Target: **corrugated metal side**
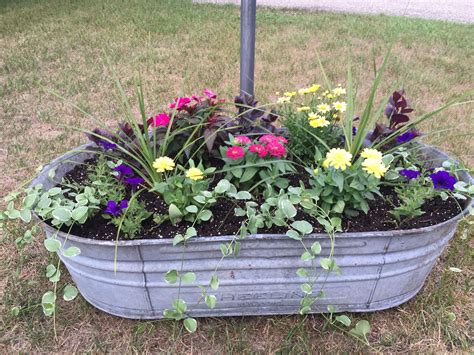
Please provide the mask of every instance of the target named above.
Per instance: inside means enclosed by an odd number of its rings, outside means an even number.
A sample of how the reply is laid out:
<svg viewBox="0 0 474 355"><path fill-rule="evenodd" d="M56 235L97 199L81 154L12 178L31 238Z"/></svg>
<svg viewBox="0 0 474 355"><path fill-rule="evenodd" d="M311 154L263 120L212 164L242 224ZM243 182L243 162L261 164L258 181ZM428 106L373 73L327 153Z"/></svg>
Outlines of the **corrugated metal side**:
<svg viewBox="0 0 474 355"><path fill-rule="evenodd" d="M71 258L61 257L84 298L96 307L109 313L128 318L152 319L162 317L163 309L170 308L173 300L179 297L187 301L190 316L225 316L287 314L297 313L302 295L299 287L305 280L296 275L296 270L311 264L300 260L303 248L299 242L290 239L283 235L254 235L243 240L239 257L225 257L217 271L220 282L218 291L208 290L217 297L217 307L211 310L203 302L198 285L206 286L221 257L220 243L231 240L231 236L194 238L185 246L173 246L170 239L118 241L116 268L114 272L115 243L111 241L97 241L59 233L65 248L73 244L81 249L81 255ZM324 312L328 304L335 305L338 311L366 312L394 307L412 298L421 288L432 267L455 231L460 216L432 227L403 231L355 233L343 233L336 235L335 258L341 269L341 275L327 274L320 268L316 269L321 273L314 289L323 288L325 296L312 307L314 312ZM169 269L181 269L182 262L184 271L194 271L197 277L195 283L179 287L165 283L164 276ZM78 157L69 154L59 159L68 161L59 166L56 175L57 180L77 161L85 160L86 155L82 152ZM329 254L329 241L326 235L316 234L304 238L307 246L318 240L322 246L321 258ZM426 148L432 158L446 159L444 155L430 148ZM43 174L34 183L42 183L46 186L54 184ZM52 236L56 230L43 223L48 237ZM62 160L56 160L47 169L57 164Z"/></svg>

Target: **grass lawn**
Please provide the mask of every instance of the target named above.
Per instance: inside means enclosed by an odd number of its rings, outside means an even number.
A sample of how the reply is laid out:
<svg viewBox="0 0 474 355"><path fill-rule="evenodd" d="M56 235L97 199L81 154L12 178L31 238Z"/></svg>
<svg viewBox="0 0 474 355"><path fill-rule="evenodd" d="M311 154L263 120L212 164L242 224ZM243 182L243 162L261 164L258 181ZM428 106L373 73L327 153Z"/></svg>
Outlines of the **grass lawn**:
<svg viewBox="0 0 474 355"><path fill-rule="evenodd" d="M230 99L238 92L239 64L239 9L230 6L192 5L190 1L102 1L82 0L0 1L0 164L3 173L0 182L0 195L5 195L21 182L33 175L36 167L84 141L84 137L60 126L69 125L91 128L91 122L64 102L48 93L50 88L87 111L113 124L121 117L121 111L111 75L104 63L104 52L110 57L129 94L133 98L135 79L140 75L144 85L148 114L156 113L180 91L189 94L207 87ZM117 318L98 311L81 298L71 303L59 302L56 325L59 338L54 342L52 320L42 315L41 295L49 286L43 272L48 262L41 235L20 253L12 243L24 227L2 235L0 241L1 302L0 345L1 352L143 351L223 353L279 352L350 351L425 352L472 351L472 316L474 312L472 293L473 221L463 223L422 290L416 298L398 308L370 314L352 315L354 320L367 319L371 322L370 348L338 330L327 326L321 316L290 316L202 319L196 334L187 334L180 324L167 321L134 321ZM318 52L332 82L343 84L350 54L361 101L367 93L373 76L374 61L379 64L392 35L399 37L377 100L385 100L394 88L404 87L418 114L424 113L473 87L474 26L415 19L259 9L257 16L256 95L262 101L275 98L274 92L324 82L315 59ZM426 139L453 153L471 167L474 160L474 105L452 107L426 125L424 129L445 130ZM9 313L13 306L23 307L17 318ZM451 272L448 267L461 268L461 273Z"/></svg>

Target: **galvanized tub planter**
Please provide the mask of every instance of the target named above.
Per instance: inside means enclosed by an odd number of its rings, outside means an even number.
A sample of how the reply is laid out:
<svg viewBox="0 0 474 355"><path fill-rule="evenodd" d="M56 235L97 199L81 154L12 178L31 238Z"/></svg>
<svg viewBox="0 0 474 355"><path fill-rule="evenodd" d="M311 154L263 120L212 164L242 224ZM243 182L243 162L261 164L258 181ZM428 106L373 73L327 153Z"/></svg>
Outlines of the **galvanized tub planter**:
<svg viewBox="0 0 474 355"><path fill-rule="evenodd" d="M171 308L172 301L180 297L186 301L190 317L291 314L298 313L302 294L299 286L305 281L295 274L297 269L309 265L300 259L303 249L300 243L283 235L258 234L250 236L241 241L241 249L238 257L229 256L222 260L217 272L220 283L218 290L210 292L217 296L217 306L210 310L201 299L201 292L197 285L206 286L221 257L220 244L232 240L233 236L205 237L192 238L185 246L172 246L172 239L135 240L100 241L62 233L43 222L47 237L57 234L64 247L77 246L81 251L80 255L69 259L59 254L82 295L90 304L108 313L122 317L138 319L154 319L163 317L163 310ZM377 232L341 233L336 235L334 256L342 274L329 273L324 285L324 297L313 305L312 312L326 312L328 304L335 306L337 311L366 312L391 308L406 302L417 294L438 258L455 232L458 223L473 201L468 201L462 214L437 225L418 229ZM57 184L62 176L76 164L91 156L86 153L71 152L51 162L32 184L42 183L47 189ZM164 276L171 269L181 270L181 262L184 270L196 273L196 280L193 284L173 285L166 283ZM324 234L313 234L303 239L308 248L314 241L319 241L322 247L322 257L327 256L330 248L329 237ZM436 165L447 159L447 155L431 147L425 146L424 151L428 159ZM56 170L55 182L48 179L47 173L54 166ZM114 257L117 244L116 272L114 270ZM466 173L463 180L473 182L472 178Z"/></svg>

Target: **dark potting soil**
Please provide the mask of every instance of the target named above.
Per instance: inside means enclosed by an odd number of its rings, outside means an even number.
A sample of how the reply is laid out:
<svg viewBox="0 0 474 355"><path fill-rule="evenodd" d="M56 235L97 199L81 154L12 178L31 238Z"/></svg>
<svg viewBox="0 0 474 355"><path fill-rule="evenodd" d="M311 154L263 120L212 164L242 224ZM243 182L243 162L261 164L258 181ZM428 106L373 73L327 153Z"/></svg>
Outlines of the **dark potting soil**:
<svg viewBox="0 0 474 355"><path fill-rule="evenodd" d="M451 197L446 200L435 198L425 203L422 207L424 214L418 217L410 219L399 225L389 212L393 207L398 205L398 199L393 187L381 187L381 193L385 198L377 197L369 203L370 209L367 214L361 213L355 218L342 217L343 232L387 231L391 230L419 228L437 224L452 218L461 212L460 204L463 207L463 201L457 201ZM233 212L236 206L236 201L222 198L218 200L216 204L210 208L213 214L211 220L195 225L199 236L209 236L232 235L237 233L245 218L235 216ZM117 236L117 228L102 217L100 212L81 225L75 225L69 233L86 238L100 240L115 240ZM191 224L186 221L174 226L169 221L157 226L151 217L142 223L141 239L173 238L176 234L183 233ZM157 194L144 191L139 196L139 200L144 203L148 211L163 214L167 214L167 207L164 201ZM94 158L82 164L78 165L64 176L69 180L83 184L87 182L87 165L96 163ZM295 219L300 220L304 219L312 224L315 232L324 232L322 226L312 217L300 210ZM274 226L268 229L260 229L259 234L284 234L287 228ZM289 177L290 182L296 187L304 176L297 173ZM216 177L214 184L220 179ZM118 239L125 239L120 235Z"/></svg>

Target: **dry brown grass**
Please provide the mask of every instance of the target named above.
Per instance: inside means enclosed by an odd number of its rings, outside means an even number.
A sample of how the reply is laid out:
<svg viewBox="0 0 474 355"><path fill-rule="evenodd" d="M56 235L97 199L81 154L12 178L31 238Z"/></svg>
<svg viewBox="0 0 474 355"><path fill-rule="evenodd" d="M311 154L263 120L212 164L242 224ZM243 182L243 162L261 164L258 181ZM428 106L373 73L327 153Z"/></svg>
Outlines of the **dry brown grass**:
<svg viewBox="0 0 474 355"><path fill-rule="evenodd" d="M54 90L89 112L112 124L120 118L121 114L111 76L104 64L104 51L110 57L129 94L133 98L135 77L141 73L150 114L158 110L181 90L188 93L209 87L229 98L238 91L238 10L232 7L194 6L187 2L137 0L129 3L81 1L68 3L50 0L42 2L25 1L18 3L0 2L0 163L4 173L0 182L0 196L11 191L18 183L31 176L37 166L84 141L83 137L58 126L66 124L91 128L91 121L48 92ZM42 273L49 259L39 237L21 253L12 242L23 231L20 225L2 235L0 250L0 289L2 293L1 352L90 352L95 351L135 352L258 353L383 351L390 352L425 352L472 351L472 226L465 222L417 297L398 308L366 315L353 315L354 319L368 318L372 326L369 348L325 324L321 315L310 316L305 319L296 316L202 319L197 333L188 335L179 324L166 321L143 322L120 319L100 312L81 299L69 304L61 303L57 317L58 341L53 341L52 320L41 315L40 298L49 285ZM274 92L323 81L315 59L318 52L332 81L344 83L348 56L350 52L361 101L367 95L372 76L372 60L381 61L389 37L394 33L401 33L378 98L383 99L395 88L404 86L418 113L424 113L472 87L473 79L472 67L474 27L440 22L379 16L373 17L271 10L258 10L256 93L261 100L273 98ZM473 163L473 105L453 107L424 128L454 128L447 134L439 134L429 139L469 163ZM18 318L8 314L13 306L20 306L24 309ZM464 271L458 275L447 269L452 265ZM456 314L456 320L449 320L450 312Z"/></svg>

